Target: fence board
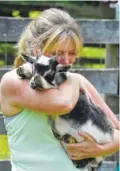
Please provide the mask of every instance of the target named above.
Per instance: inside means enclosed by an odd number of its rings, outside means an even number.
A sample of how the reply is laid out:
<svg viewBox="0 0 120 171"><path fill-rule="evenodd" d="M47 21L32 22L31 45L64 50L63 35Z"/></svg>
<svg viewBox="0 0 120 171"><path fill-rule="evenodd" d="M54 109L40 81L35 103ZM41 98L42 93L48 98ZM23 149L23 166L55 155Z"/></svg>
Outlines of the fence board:
<svg viewBox="0 0 120 171"><path fill-rule="evenodd" d="M6 129L4 124L3 115L0 115L0 134L6 134Z"/></svg>
<svg viewBox="0 0 120 171"><path fill-rule="evenodd" d="M96 88L100 93L109 94L117 94L118 92L118 69L114 69L110 68L108 69L84 69L86 70L82 69L73 69L73 72L79 73L86 77Z"/></svg>
<svg viewBox="0 0 120 171"><path fill-rule="evenodd" d="M84 41L84 43L99 44L118 44L119 42L119 21L115 20L102 20L84 19L77 19L78 24L80 24L81 31L81 35L83 35ZM0 42L5 42L3 41L12 42L16 42L18 39L23 29L31 20L28 18L23 18L17 19L19 18L5 17L0 17Z"/></svg>
<svg viewBox="0 0 120 171"><path fill-rule="evenodd" d="M110 161L104 161L101 166L101 167L96 170L97 171L115 171L115 170L117 167L117 162L113 161L114 162Z"/></svg>
<svg viewBox="0 0 120 171"><path fill-rule="evenodd" d="M0 171L11 171L11 164L9 160L0 160Z"/></svg>
<svg viewBox="0 0 120 171"><path fill-rule="evenodd" d="M97 20L93 19L89 20L79 20L81 19L77 20L77 21L80 25L81 31L82 36L83 34L84 42L87 43L94 44L92 43L99 44L118 44L119 40L119 22L116 20L103 20L105 19Z"/></svg>
<svg viewBox="0 0 120 171"><path fill-rule="evenodd" d="M118 92L118 69L110 68L108 69L73 69L70 71L74 72L79 73L86 77L96 88L100 93L109 94L117 94ZM9 70L11 69L9 68L0 68L0 80L4 73L5 73Z"/></svg>

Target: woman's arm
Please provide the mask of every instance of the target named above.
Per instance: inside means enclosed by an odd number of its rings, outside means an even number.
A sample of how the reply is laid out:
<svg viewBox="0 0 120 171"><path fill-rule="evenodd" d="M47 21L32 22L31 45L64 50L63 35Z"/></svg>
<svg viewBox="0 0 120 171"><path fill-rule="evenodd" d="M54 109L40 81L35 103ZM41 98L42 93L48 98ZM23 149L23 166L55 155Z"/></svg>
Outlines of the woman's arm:
<svg viewBox="0 0 120 171"><path fill-rule="evenodd" d="M107 116L108 114L108 116L112 121L116 129L119 129L120 128L120 124L116 116L115 115L105 102L101 96L95 88L85 77L81 76L83 80L85 86L89 93L90 93L91 97L96 104L98 104L105 113Z"/></svg>
<svg viewBox="0 0 120 171"><path fill-rule="evenodd" d="M14 106L22 108L27 108L33 110L51 114L55 114L59 115L60 114L64 114L70 112L73 108L77 102L79 94L79 87L80 89L78 75L76 74L70 73L72 74L68 75L68 80L61 84L58 89L51 89L43 91L37 90L33 90L29 85L29 80L24 80L19 79L15 71L16 70L9 72L4 75L1 82L1 88L2 100L4 97L8 97L6 99L12 107L13 106Z"/></svg>

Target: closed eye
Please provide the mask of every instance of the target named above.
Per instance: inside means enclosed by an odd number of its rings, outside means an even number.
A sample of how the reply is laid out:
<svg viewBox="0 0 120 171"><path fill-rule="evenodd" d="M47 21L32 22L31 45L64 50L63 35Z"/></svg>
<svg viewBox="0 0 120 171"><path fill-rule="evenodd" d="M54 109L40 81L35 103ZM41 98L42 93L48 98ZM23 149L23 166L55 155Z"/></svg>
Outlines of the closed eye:
<svg viewBox="0 0 120 171"><path fill-rule="evenodd" d="M74 52L70 52L71 55L76 55L76 53Z"/></svg>

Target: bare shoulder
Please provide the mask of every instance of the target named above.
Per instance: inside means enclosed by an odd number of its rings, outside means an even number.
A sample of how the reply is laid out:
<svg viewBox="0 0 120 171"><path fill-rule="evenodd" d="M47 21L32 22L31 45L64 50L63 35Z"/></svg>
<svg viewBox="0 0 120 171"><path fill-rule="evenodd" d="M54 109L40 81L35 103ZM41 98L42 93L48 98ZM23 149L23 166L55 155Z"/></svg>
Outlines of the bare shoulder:
<svg viewBox="0 0 120 171"><path fill-rule="evenodd" d="M72 81L78 81L79 82L80 87L83 86L83 84L85 84L86 81L88 80L82 75L80 73L72 73L72 72L68 72L68 75L67 76L68 76L68 79L72 80ZM85 86L85 85L84 86Z"/></svg>
<svg viewBox="0 0 120 171"><path fill-rule="evenodd" d="M19 107L14 106L14 104L12 104L13 100L13 97L18 96L16 95L20 92L18 92L20 88L20 82L18 77L16 73L16 72L15 68L14 70L8 72L4 74L1 80L0 85L0 94L1 108L4 114L8 116L9 114L9 116L17 113L22 109Z"/></svg>
<svg viewBox="0 0 120 171"><path fill-rule="evenodd" d="M8 95L14 92L16 91L15 90L19 84L19 80L17 74L16 75L16 70L15 69L13 70L8 72L4 74L1 80L0 89L1 94L4 95ZM14 91L12 91L13 89Z"/></svg>
<svg viewBox="0 0 120 171"><path fill-rule="evenodd" d="M85 79L85 77L78 73L70 72L68 72L67 77L68 75L68 79L74 79L72 80L76 79L81 80L81 81Z"/></svg>

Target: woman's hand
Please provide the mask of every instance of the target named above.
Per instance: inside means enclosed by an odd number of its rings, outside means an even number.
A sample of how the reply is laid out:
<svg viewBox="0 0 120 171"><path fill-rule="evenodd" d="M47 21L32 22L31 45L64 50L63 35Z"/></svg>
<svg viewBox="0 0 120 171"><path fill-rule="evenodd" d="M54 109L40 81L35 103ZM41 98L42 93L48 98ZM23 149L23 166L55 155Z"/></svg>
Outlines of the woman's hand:
<svg viewBox="0 0 120 171"><path fill-rule="evenodd" d="M69 157L73 160L79 160L87 158L96 157L107 156L112 154L118 151L119 149L119 141L120 133L117 129L116 131L116 135L115 138L113 138L112 142L107 143L102 145L98 144L93 138L93 137L84 132L78 134L84 138L84 142L79 143L75 144L68 144L62 143L62 144L64 147Z"/></svg>
<svg viewBox="0 0 120 171"><path fill-rule="evenodd" d="M84 132L78 134L84 138L84 142L79 143L75 144L66 144L66 147L65 148L68 155L72 160L79 160L87 158L101 156L100 153L101 155L101 146L98 144L96 142L91 136ZM65 145L64 143L63 147Z"/></svg>

